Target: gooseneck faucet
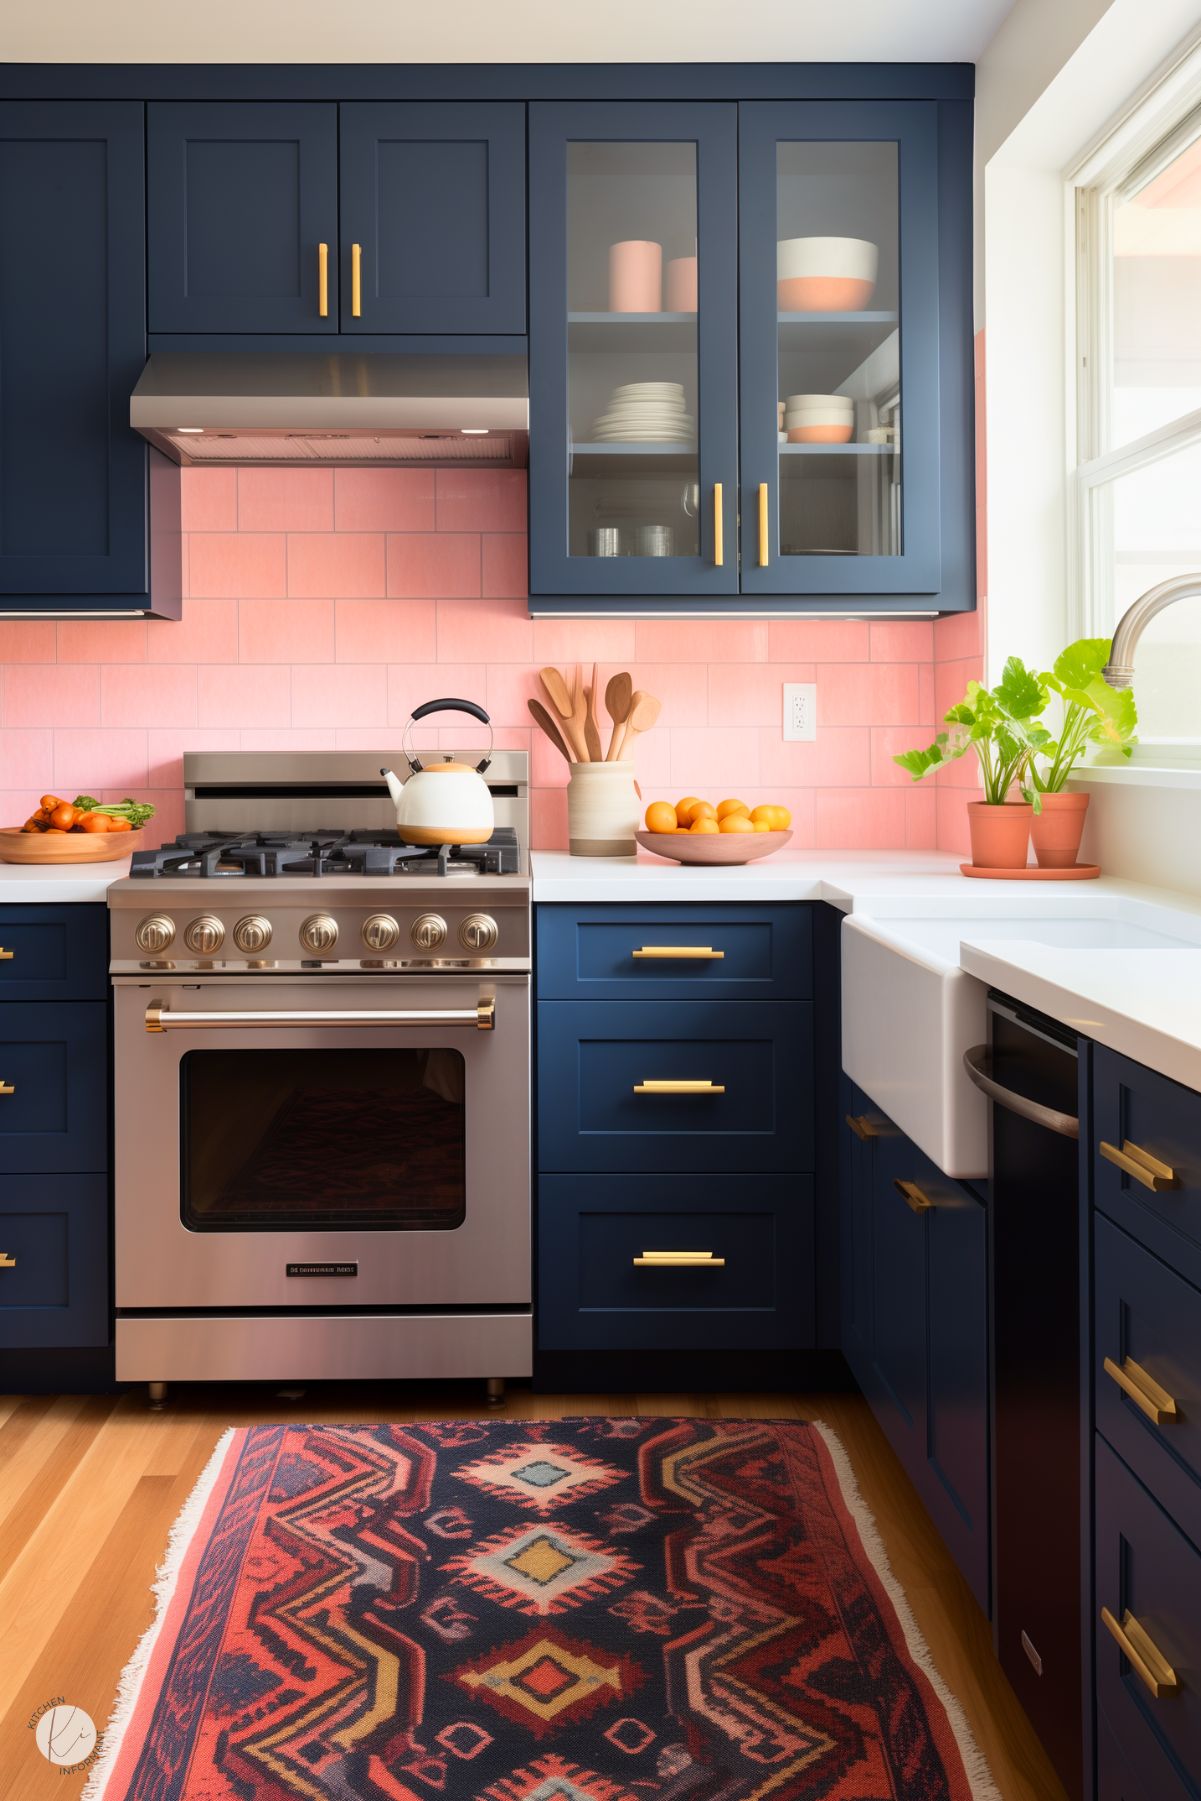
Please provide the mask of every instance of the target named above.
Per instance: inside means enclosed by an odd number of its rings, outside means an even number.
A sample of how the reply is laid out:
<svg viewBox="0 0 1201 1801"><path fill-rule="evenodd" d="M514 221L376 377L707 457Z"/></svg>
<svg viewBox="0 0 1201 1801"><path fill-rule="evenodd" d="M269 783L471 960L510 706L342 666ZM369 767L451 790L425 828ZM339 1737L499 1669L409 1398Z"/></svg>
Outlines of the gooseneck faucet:
<svg viewBox="0 0 1201 1801"><path fill-rule="evenodd" d="M1194 572L1168 579L1150 588L1131 604L1119 621L1113 636L1109 661L1102 673L1106 683L1117 689L1128 689L1133 683L1135 652L1146 627L1155 616L1176 601L1191 596L1201 597L1201 573Z"/></svg>

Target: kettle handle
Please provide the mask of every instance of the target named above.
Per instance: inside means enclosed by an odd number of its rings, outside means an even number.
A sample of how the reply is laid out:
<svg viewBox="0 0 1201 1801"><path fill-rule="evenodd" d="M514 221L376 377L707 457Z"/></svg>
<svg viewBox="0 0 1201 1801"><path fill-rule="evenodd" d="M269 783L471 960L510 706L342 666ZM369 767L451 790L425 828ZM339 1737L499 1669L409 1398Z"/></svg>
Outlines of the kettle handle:
<svg viewBox="0 0 1201 1801"><path fill-rule="evenodd" d="M478 704L462 698L445 697L429 701L414 709L402 735L402 749L406 752L412 773L418 772L422 766L417 758L407 750L407 739L413 724L431 714L441 711L455 711L467 713L489 727L489 744L487 753L476 767L476 773L482 775L491 764L494 741L494 733L489 714Z"/></svg>

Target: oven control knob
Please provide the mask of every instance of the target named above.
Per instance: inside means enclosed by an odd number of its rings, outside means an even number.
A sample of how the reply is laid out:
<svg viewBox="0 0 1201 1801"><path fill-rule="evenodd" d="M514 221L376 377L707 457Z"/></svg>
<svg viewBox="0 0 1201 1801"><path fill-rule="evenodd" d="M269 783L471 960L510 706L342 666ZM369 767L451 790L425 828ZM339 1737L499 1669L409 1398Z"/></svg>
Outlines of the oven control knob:
<svg viewBox="0 0 1201 1801"><path fill-rule="evenodd" d="M420 916L412 925L410 936L415 946L427 950L434 950L445 943L448 929L446 922L440 915L428 913Z"/></svg>
<svg viewBox="0 0 1201 1801"><path fill-rule="evenodd" d="M480 913L474 913L467 916L462 922L459 929L459 940L465 948L475 951L485 951L495 947L500 932L497 923L491 916Z"/></svg>
<svg viewBox="0 0 1201 1801"><path fill-rule="evenodd" d="M338 937L338 923L329 915L315 914L304 920L300 928L300 938L303 946L311 952L322 952L330 950L336 945Z"/></svg>
<svg viewBox="0 0 1201 1801"><path fill-rule="evenodd" d="M221 919L209 914L204 914L190 921L185 930L184 936L187 947L195 953L206 956L213 954L224 943L225 929Z"/></svg>
<svg viewBox="0 0 1201 1801"><path fill-rule="evenodd" d="M254 955L266 949L272 938L272 927L270 921L263 916L251 915L243 918L235 924L233 934L235 943L240 950L249 955Z"/></svg>
<svg viewBox="0 0 1201 1801"><path fill-rule="evenodd" d="M377 952L382 952L392 949L397 943L400 936L400 928L395 918L386 914L373 914L364 921L361 930L362 939L367 948Z"/></svg>
<svg viewBox="0 0 1201 1801"><path fill-rule="evenodd" d="M167 949L173 942L175 935L175 924L171 918L162 914L147 916L139 922L135 930L135 939L139 948L148 953L157 954Z"/></svg>

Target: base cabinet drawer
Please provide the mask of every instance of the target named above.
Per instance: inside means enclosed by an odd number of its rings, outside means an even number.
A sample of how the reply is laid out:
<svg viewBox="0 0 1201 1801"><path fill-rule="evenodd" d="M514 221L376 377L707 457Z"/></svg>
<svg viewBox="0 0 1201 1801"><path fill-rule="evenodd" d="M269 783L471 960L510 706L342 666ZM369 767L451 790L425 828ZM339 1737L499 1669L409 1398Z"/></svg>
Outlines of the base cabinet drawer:
<svg viewBox="0 0 1201 1801"><path fill-rule="evenodd" d="M1098 1727L1096 1763L1096 1789L1097 1801L1153 1801L1152 1797L1140 1779L1135 1775L1117 1743L1102 1722Z"/></svg>
<svg viewBox="0 0 1201 1801"><path fill-rule="evenodd" d="M107 1175L57 1174L7 1177L0 1202L0 1349L80 1347L107 1344L109 1335Z"/></svg>
<svg viewBox="0 0 1201 1801"><path fill-rule="evenodd" d="M775 1176L735 1182L719 1177L666 1176L649 1181L619 1181L595 1175L543 1176L539 1182L538 1342L542 1349L747 1349L801 1348L813 1342L814 1286L812 1243L813 1182L808 1176Z"/></svg>
<svg viewBox="0 0 1201 1801"><path fill-rule="evenodd" d="M1143 1782L1149 1801L1201 1796L1201 1551L1174 1524L1105 1442L1098 1437L1095 1441L1095 1565L1097 1718L1106 1721L1133 1776ZM1099 1614L1103 1607L1125 1635L1126 1647L1113 1636Z"/></svg>
<svg viewBox="0 0 1201 1801"><path fill-rule="evenodd" d="M692 996L732 999L812 999L812 908L805 903L779 907L740 904L725 906L620 905L584 907L544 904L537 911L537 981L539 999L672 999Z"/></svg>
<svg viewBox="0 0 1201 1801"><path fill-rule="evenodd" d="M108 991L107 908L102 904L87 904L0 906L0 1001L106 1000Z"/></svg>
<svg viewBox="0 0 1201 1801"><path fill-rule="evenodd" d="M1201 1095L1102 1047L1095 1048L1093 1062L1094 1128L1093 1180L1096 1206L1193 1284L1201 1288Z"/></svg>
<svg viewBox="0 0 1201 1801"><path fill-rule="evenodd" d="M0 1172L11 1174L44 1171L96 1171L108 1168L107 1125L107 1008L101 1001L77 1004L39 1003L0 1005Z"/></svg>

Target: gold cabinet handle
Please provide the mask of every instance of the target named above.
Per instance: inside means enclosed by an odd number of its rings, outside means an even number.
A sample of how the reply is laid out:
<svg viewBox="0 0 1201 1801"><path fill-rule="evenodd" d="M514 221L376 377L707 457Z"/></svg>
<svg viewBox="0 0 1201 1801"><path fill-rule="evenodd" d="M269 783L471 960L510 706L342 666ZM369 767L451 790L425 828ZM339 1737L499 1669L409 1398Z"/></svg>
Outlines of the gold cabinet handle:
<svg viewBox="0 0 1201 1801"><path fill-rule="evenodd" d="M15 1093L15 1085L6 1082L0 1078L0 1096L7 1096Z"/></svg>
<svg viewBox="0 0 1201 1801"><path fill-rule="evenodd" d="M697 1251L645 1250L632 1259L633 1266L657 1268L672 1267L697 1268L724 1268L726 1263L725 1257L716 1257L712 1251Z"/></svg>
<svg viewBox="0 0 1201 1801"><path fill-rule="evenodd" d="M352 317L357 318L361 317L361 270L362 248L360 244L353 243L351 249L351 266L352 284L351 307Z"/></svg>
<svg viewBox="0 0 1201 1801"><path fill-rule="evenodd" d="M1180 1685L1176 1672L1159 1650L1135 1616L1127 1608L1120 1623L1106 1606L1100 1608L1101 1621L1118 1644L1124 1656L1151 1694L1156 1698L1176 1692Z"/></svg>
<svg viewBox="0 0 1201 1801"><path fill-rule="evenodd" d="M713 557L714 565L718 567L724 566L724 526L723 503L723 484L719 482L714 484Z"/></svg>
<svg viewBox="0 0 1201 1801"><path fill-rule="evenodd" d="M759 483L758 492L758 562L760 567L767 567L769 562L768 501L768 483Z"/></svg>
<svg viewBox="0 0 1201 1801"><path fill-rule="evenodd" d="M320 242L318 246L318 305L319 317L328 318L329 310L328 279L328 267L329 247L327 242Z"/></svg>
<svg viewBox="0 0 1201 1801"><path fill-rule="evenodd" d="M635 959L706 960L723 960L725 951L708 946L667 946L651 945L633 949L631 955Z"/></svg>
<svg viewBox="0 0 1201 1801"><path fill-rule="evenodd" d="M914 1182L896 1177L894 1186L914 1214L919 1214L934 1208L935 1202Z"/></svg>
<svg viewBox="0 0 1201 1801"><path fill-rule="evenodd" d="M0 961L5 960L12 960L16 954L12 951L0 946Z"/></svg>
<svg viewBox="0 0 1201 1801"><path fill-rule="evenodd" d="M1127 1139L1120 1148L1103 1140L1099 1143L1099 1152L1103 1158L1153 1192L1162 1192L1179 1186L1178 1176L1172 1166L1165 1163L1140 1146Z"/></svg>
<svg viewBox="0 0 1201 1801"><path fill-rule="evenodd" d="M859 1141L866 1142L886 1135L883 1129L866 1114L854 1115L847 1113L844 1121Z"/></svg>
<svg viewBox="0 0 1201 1801"><path fill-rule="evenodd" d="M1176 1401L1142 1366L1127 1356L1119 1366L1110 1356L1104 1356L1103 1370L1153 1424L1161 1425L1176 1418L1178 1411Z"/></svg>
<svg viewBox="0 0 1201 1801"><path fill-rule="evenodd" d="M17 1265L17 1259L4 1252L0 1252L0 1269L14 1269Z"/></svg>
<svg viewBox="0 0 1201 1801"><path fill-rule="evenodd" d="M634 1086L633 1090L634 1094L659 1095L725 1095L726 1089L724 1085L714 1083L710 1080L665 1079L644 1081Z"/></svg>

